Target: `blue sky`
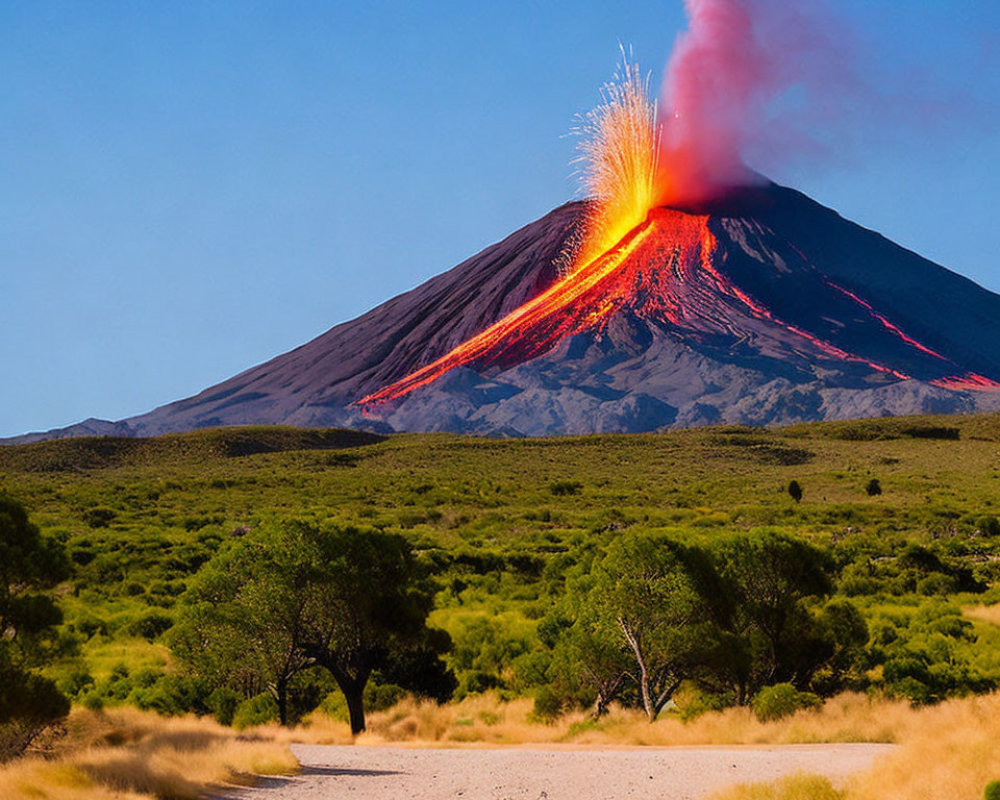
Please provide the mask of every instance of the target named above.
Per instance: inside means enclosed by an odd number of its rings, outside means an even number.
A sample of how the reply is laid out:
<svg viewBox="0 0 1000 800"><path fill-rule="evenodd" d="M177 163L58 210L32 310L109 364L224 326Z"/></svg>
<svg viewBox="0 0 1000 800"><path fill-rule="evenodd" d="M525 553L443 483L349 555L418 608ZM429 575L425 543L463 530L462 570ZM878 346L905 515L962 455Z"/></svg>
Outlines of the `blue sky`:
<svg viewBox="0 0 1000 800"><path fill-rule="evenodd" d="M118 419L188 395L301 343L446 269L573 196L573 115L588 110L616 64L618 41L629 43L656 83L684 18L681 0L627 3L579 2L253 2L59 2L11 0L0 5L0 361L5 379L0 398L0 436L65 425L90 416ZM993 0L840 0L835 8L856 34L858 57L877 105L849 104L838 127L824 133L835 153L821 162L778 165L770 175L995 291L1000 291L1000 231L995 212L999 192L1000 5Z"/></svg>

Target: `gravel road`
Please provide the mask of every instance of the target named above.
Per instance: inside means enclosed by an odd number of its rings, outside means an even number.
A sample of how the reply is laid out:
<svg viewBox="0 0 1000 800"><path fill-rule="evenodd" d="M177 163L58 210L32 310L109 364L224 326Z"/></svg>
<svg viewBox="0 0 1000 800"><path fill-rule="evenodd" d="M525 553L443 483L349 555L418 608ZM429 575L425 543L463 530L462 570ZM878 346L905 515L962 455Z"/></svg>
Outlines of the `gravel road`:
<svg viewBox="0 0 1000 800"><path fill-rule="evenodd" d="M568 748L440 749L370 746L327 746L295 745L292 749L303 767L299 776L269 779L258 786L225 797L248 800L532 800L694 800L732 783L769 780L800 771L823 774L836 782L851 773L869 768L876 757L891 750L891 745L855 744L824 744L757 747L597 748Z"/></svg>

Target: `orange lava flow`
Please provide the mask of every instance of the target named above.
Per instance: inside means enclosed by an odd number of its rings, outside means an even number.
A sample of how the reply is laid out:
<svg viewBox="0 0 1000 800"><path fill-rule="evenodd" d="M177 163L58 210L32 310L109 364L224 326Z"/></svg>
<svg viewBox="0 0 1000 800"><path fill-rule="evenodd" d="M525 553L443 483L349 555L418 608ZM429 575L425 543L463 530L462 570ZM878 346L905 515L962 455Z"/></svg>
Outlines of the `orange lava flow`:
<svg viewBox="0 0 1000 800"><path fill-rule="evenodd" d="M579 303L579 299L613 273L650 233L652 226L647 223L635 230L617 247L586 265L482 332L454 348L451 352L400 380L358 401L358 405L376 404L398 398L435 380L451 369L472 363L487 364L498 361L506 353L515 350L528 358L546 351L559 339L596 324L613 309L613 298L607 297L594 307ZM540 321L548 334L540 341L535 331Z"/></svg>
<svg viewBox="0 0 1000 800"><path fill-rule="evenodd" d="M708 225L708 217L658 207L617 245L435 361L355 402L364 409L397 399L432 382L454 368L465 366L480 372L501 371L549 352L564 338L587 331L600 333L615 314L625 311L698 338L724 337L730 340L765 339L776 326L793 336L783 344L806 359L827 358L860 364L905 381L910 376L848 352L819 337L779 319L734 284L712 263L718 244Z"/></svg>
<svg viewBox="0 0 1000 800"><path fill-rule="evenodd" d="M974 373L968 373L961 376L950 376L944 377L930 381L931 384L942 388L954 390L991 391L1000 390L1000 384L984 376Z"/></svg>
<svg viewBox="0 0 1000 800"><path fill-rule="evenodd" d="M888 330L908 344L933 357L942 360L948 360L943 356L907 335L903 331L880 314L867 302L848 290L827 280L827 285L848 297L864 308L879 322Z"/></svg>

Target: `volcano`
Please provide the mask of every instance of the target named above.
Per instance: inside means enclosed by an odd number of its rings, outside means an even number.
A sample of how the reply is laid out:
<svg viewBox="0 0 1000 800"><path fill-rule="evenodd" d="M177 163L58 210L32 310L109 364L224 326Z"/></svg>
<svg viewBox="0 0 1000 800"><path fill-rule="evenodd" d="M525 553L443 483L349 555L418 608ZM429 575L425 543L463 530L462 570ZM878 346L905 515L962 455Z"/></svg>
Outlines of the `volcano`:
<svg viewBox="0 0 1000 800"><path fill-rule="evenodd" d="M965 412L1000 409L1000 296L853 223L793 190L768 184L739 190L707 207L685 210L658 208L607 252L563 278L556 266L586 216L586 202L567 203L447 272L304 345L191 397L119 423L88 422L47 436L92 433L151 435L219 425L266 424L355 427L384 431L447 431L509 436L643 431L721 423L764 425L901 414Z"/></svg>

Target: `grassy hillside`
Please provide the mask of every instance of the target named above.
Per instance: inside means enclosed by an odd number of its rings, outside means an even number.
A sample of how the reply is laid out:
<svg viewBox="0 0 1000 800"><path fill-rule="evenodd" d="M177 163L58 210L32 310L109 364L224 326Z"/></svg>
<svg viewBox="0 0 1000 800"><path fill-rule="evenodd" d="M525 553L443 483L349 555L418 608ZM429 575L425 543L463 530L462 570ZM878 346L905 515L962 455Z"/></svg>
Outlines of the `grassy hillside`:
<svg viewBox="0 0 1000 800"><path fill-rule="evenodd" d="M840 591L866 610L875 646L900 642L1000 681L1000 628L989 614L962 618L960 608L995 601L1000 565L1000 414L965 417L920 417L806 425L775 431L735 427L701 429L658 435L616 435L501 441L442 435L402 435L386 438L354 432L264 428L221 429L147 439L88 438L0 448L0 488L24 503L43 530L65 542L76 572L63 591L65 657L53 671L73 691L90 676L108 697L115 697L114 680L141 672L149 685L171 664L159 637L172 625L174 608L189 579L228 537L259 525L296 519L402 532L434 567L440 590L433 622L451 632L457 646L451 661L460 677L488 674L513 694L530 690L528 659L538 646L537 623L552 606L565 574L581 556L627 529L658 529L699 540L731 531L768 527L801 536L831 551L838 567ZM799 504L786 491L794 479L804 490ZM118 691L122 698L135 690L135 680ZM865 491L875 478L882 494ZM941 618L956 622L941 630Z"/></svg>

